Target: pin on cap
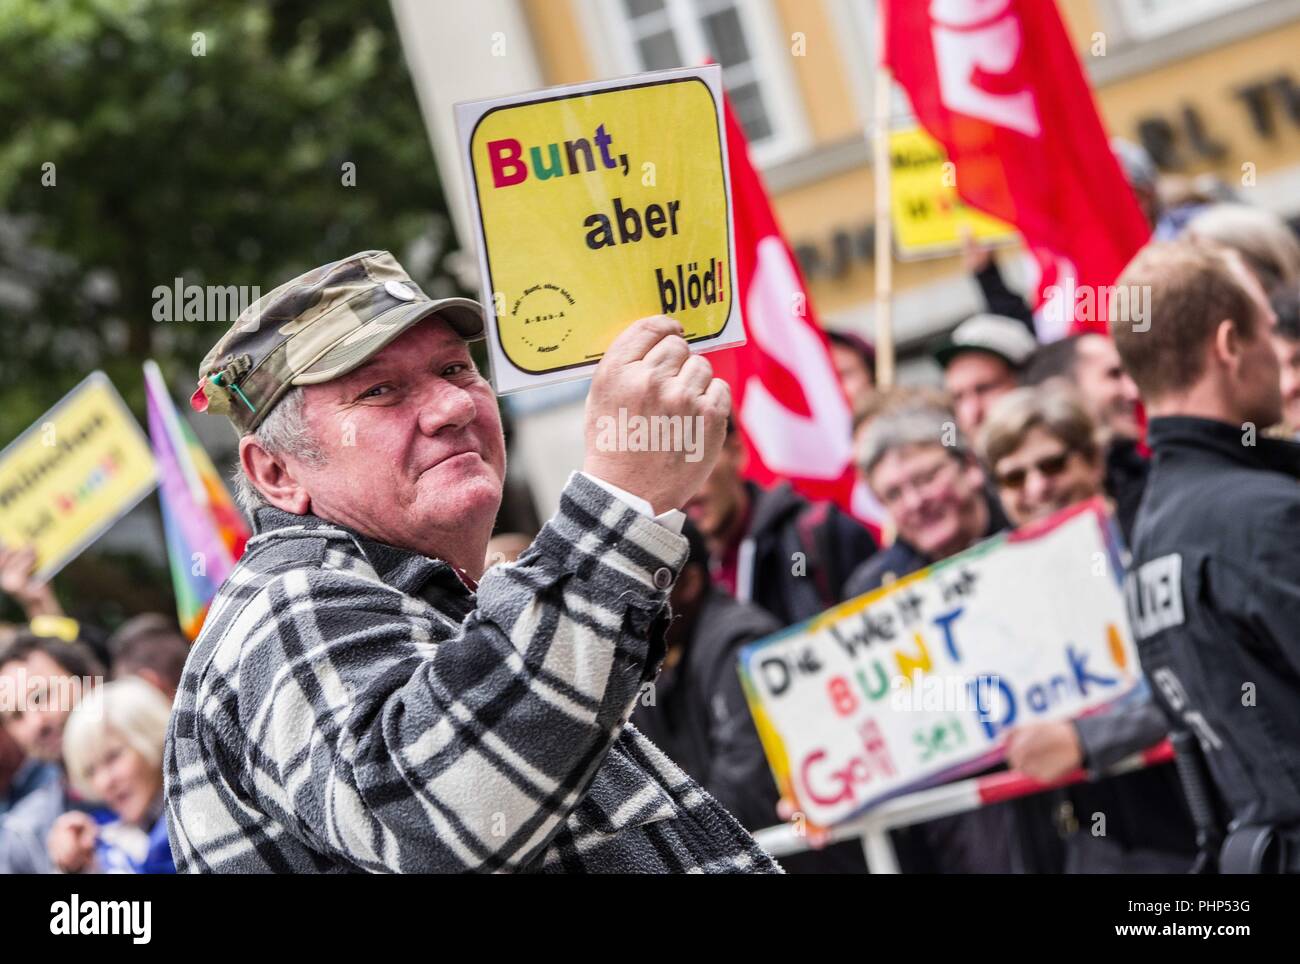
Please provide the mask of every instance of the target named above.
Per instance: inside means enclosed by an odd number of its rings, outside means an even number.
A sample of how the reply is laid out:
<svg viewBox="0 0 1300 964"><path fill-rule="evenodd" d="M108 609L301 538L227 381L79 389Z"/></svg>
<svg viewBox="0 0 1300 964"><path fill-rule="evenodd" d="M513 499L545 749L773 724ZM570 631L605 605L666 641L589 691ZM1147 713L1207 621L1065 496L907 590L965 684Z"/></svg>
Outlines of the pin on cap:
<svg viewBox="0 0 1300 964"><path fill-rule="evenodd" d="M416 299L417 295L410 287L399 281L391 280L384 283L384 288L387 293L399 300L408 302Z"/></svg>

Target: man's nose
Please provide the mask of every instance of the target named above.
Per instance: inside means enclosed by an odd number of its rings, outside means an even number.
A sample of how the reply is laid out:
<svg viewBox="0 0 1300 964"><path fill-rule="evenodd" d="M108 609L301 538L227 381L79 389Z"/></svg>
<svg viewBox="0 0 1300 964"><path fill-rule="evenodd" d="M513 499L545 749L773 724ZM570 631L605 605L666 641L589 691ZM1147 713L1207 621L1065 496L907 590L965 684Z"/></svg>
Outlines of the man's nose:
<svg viewBox="0 0 1300 964"><path fill-rule="evenodd" d="M463 388L440 379L423 393L419 404L418 419L420 431L430 437L445 429L460 430L472 423L477 414L477 404L472 394Z"/></svg>
<svg viewBox="0 0 1300 964"><path fill-rule="evenodd" d="M1050 496L1053 484L1050 478L1045 474L1035 469L1028 472L1025 484L1025 492L1027 499L1036 504Z"/></svg>
<svg viewBox="0 0 1300 964"><path fill-rule="evenodd" d="M900 508L906 512L913 512L918 510L925 504L925 495L917 485L913 484L908 484L902 491L900 498Z"/></svg>

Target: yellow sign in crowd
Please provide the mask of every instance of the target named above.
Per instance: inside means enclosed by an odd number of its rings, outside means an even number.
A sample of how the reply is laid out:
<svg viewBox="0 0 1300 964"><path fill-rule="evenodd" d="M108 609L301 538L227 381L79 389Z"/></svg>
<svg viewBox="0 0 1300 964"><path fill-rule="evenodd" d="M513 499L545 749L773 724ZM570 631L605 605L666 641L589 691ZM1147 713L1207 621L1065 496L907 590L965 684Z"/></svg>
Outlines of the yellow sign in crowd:
<svg viewBox="0 0 1300 964"><path fill-rule="evenodd" d="M919 127L890 132L892 226L897 254L904 258L934 257L954 252L960 247L963 232L985 243L1009 242L1018 237L1013 227L966 205L957 192L955 172L942 146Z"/></svg>
<svg viewBox="0 0 1300 964"><path fill-rule="evenodd" d="M34 546L37 556L35 579L48 579L147 495L156 484L156 468L148 441L105 373L95 371L0 454L0 540L9 545Z"/></svg>

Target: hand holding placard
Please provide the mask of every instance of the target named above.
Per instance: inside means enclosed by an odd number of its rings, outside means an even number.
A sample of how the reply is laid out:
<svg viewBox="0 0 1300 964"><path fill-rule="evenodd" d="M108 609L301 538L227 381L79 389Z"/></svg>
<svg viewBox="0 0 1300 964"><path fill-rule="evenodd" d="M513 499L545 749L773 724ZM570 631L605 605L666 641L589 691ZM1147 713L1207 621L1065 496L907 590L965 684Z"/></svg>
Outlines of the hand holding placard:
<svg viewBox="0 0 1300 964"><path fill-rule="evenodd" d="M615 339L596 369L586 406L586 455L583 471L647 500L658 514L682 505L703 485L720 451L730 410L730 389L725 382L712 376L712 367L704 357L692 354L683 337L680 323L666 316L655 316L636 321ZM691 420L690 437L700 440L699 458L669 446L648 448L618 444L618 436L608 431L610 424L652 424L651 419L678 426L678 438L686 438L685 423Z"/></svg>

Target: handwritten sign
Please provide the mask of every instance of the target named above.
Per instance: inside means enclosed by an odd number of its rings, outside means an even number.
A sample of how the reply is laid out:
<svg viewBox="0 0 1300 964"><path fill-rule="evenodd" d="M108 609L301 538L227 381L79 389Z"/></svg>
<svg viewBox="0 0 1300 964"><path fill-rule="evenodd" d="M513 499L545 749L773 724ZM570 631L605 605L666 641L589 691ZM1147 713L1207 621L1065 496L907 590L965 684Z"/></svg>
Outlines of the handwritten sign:
<svg viewBox="0 0 1300 964"><path fill-rule="evenodd" d="M1038 525L993 539L746 648L741 655L741 678L777 781L813 824L829 827L893 795L986 767L1002 759L1004 737L1011 727L1030 722L1071 718L1109 703L1133 689L1141 674L1126 620L1117 550L1102 503L1092 500Z"/></svg>
<svg viewBox="0 0 1300 964"><path fill-rule="evenodd" d="M37 555L35 579L46 581L153 490L156 483L156 468L148 441L105 373L94 371L0 454L0 540L14 546L34 545Z"/></svg>
<svg viewBox="0 0 1300 964"><path fill-rule="evenodd" d="M1017 237L1016 228L965 204L956 191L955 169L950 166L943 146L922 129L917 127L890 132L891 185L891 211L896 249L901 258L937 257L960 250L963 228L976 239L988 243L1010 242Z"/></svg>
<svg viewBox="0 0 1300 964"><path fill-rule="evenodd" d="M722 121L720 67L656 72L613 81L564 86L503 98L455 105L463 154L468 161L471 210L475 218L493 381L499 393L586 377L620 331L640 317L666 313L681 322L694 351L713 350L745 341L735 295L734 252L726 146Z"/></svg>

